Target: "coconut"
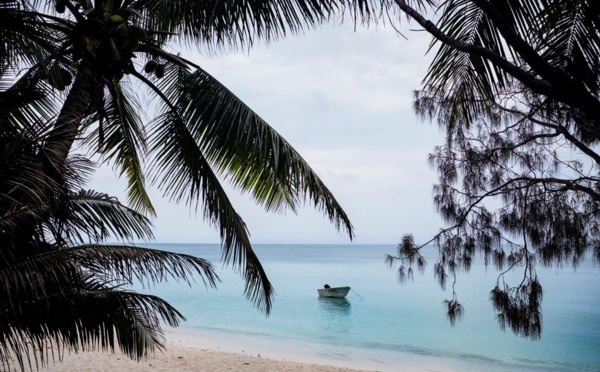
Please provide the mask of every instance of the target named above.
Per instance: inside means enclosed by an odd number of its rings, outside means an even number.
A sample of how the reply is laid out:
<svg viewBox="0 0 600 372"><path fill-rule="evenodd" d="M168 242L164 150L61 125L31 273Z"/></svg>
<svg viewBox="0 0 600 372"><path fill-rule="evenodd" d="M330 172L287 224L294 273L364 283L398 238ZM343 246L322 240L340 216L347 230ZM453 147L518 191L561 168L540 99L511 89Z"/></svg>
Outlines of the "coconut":
<svg viewBox="0 0 600 372"><path fill-rule="evenodd" d="M114 14L109 18L109 22L114 23L120 24L125 23L125 19L121 16L117 14Z"/></svg>
<svg viewBox="0 0 600 372"><path fill-rule="evenodd" d="M151 60L147 62L144 69L146 73L153 73L156 69L158 65L158 62L154 60Z"/></svg>
<svg viewBox="0 0 600 372"><path fill-rule="evenodd" d="M134 25L130 28L132 32L139 41L145 41L147 37L147 34L145 30L137 26Z"/></svg>
<svg viewBox="0 0 600 372"><path fill-rule="evenodd" d="M55 5L55 10L59 13L61 14L65 12L66 10L66 4L62 1L57 1Z"/></svg>
<svg viewBox="0 0 600 372"><path fill-rule="evenodd" d="M159 79L164 77L165 73L165 64L161 64L157 66L155 72L156 77L159 78Z"/></svg>
<svg viewBox="0 0 600 372"><path fill-rule="evenodd" d="M125 24L119 24L114 30L116 36L120 37L124 37L128 35L129 31L127 25Z"/></svg>

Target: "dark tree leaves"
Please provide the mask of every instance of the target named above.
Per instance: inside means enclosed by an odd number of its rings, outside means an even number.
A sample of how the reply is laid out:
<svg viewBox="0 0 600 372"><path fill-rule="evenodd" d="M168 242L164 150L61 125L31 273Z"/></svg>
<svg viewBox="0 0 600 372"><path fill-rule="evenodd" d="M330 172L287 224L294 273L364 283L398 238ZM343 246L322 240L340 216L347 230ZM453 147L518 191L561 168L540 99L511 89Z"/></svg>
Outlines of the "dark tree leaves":
<svg viewBox="0 0 600 372"><path fill-rule="evenodd" d="M427 243L417 244L404 238L398 249L406 254L388 258L388 264L398 261L402 272L408 271L422 247L434 242L439 252L433 272L441 287L456 281L458 271L469 271L473 260L479 255L502 272L490 296L500 327L534 340L541 338L542 324L542 287L535 272L536 265L576 268L588 254L598 260L600 243L600 99L600 64L597 57L600 51L599 4L592 0L565 1L453 0L431 5L430 14L439 14L437 25L429 21L413 7L414 2L395 0L398 7L431 34L439 48L421 89L415 93L414 110L420 117L436 122L446 135L446 141L430 154L429 162L438 172L438 183L433 190L434 206L447 225ZM453 299L445 302L450 321L453 325L464 314L453 290ZM519 270L523 273L510 285L504 274Z"/></svg>

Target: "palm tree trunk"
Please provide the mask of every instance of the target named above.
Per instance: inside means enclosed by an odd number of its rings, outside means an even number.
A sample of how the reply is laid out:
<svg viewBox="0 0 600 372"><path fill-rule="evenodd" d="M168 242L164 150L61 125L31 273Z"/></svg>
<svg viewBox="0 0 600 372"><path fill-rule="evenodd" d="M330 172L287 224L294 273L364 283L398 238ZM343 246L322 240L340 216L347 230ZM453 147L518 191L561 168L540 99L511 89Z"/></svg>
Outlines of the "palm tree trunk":
<svg viewBox="0 0 600 372"><path fill-rule="evenodd" d="M92 96L102 87L102 83L94 71L90 62L84 59L81 63L78 70L76 78L59 114L53 129L49 133L47 141L42 152L46 165L50 167L50 171L58 174L62 174L62 169L65 163L70 150L79 132L89 106L92 101Z"/></svg>

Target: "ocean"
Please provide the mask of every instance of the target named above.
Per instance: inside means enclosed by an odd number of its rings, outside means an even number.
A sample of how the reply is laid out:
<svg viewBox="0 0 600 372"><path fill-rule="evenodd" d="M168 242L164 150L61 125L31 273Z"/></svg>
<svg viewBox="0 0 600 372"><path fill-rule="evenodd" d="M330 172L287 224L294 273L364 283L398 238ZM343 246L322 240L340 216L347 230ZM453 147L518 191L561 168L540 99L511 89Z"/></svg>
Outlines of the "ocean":
<svg viewBox="0 0 600 372"><path fill-rule="evenodd" d="M459 274L456 286L458 299L465 308L464 318L453 327L446 318L443 301L452 297L451 291L443 291L431 275L436 253L434 248L426 248L427 268L424 274L415 273L414 280L400 285L395 270L387 267L384 260L386 254L395 252L395 245L334 245L256 244L254 248L275 288L276 295L272 312L268 318L243 296L244 282L240 274L221 264L220 244L144 244L148 247L199 256L213 262L222 281L216 290L205 288L200 280L192 286L172 280L152 288L135 288L141 291L157 294L175 306L188 319L180 327L187 332L209 335L251 344L342 361L343 365L393 371L407 363L415 365L431 364L442 370L505 371L600 371L600 292L598 285L600 268L587 259L577 268L538 268L538 275L544 290L543 305L543 329L541 339L535 342L515 335L509 330L501 331L488 296L497 281L498 272L491 266L485 267L482 259L475 260L470 273ZM317 290L327 283L332 286L350 286L352 290L345 299L324 299L318 297ZM518 282L519 273L511 277Z"/></svg>

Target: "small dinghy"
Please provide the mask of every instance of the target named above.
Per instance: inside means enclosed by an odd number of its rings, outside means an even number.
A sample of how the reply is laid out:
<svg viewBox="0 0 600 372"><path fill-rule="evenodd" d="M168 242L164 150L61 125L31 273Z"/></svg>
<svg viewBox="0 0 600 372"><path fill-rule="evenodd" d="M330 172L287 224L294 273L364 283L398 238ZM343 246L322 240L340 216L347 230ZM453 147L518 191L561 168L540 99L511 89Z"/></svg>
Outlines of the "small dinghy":
<svg viewBox="0 0 600 372"><path fill-rule="evenodd" d="M349 292L351 288L349 286L343 287L331 287L327 284L323 287L325 288L318 289L318 293L320 297L342 298L346 297L346 296Z"/></svg>

